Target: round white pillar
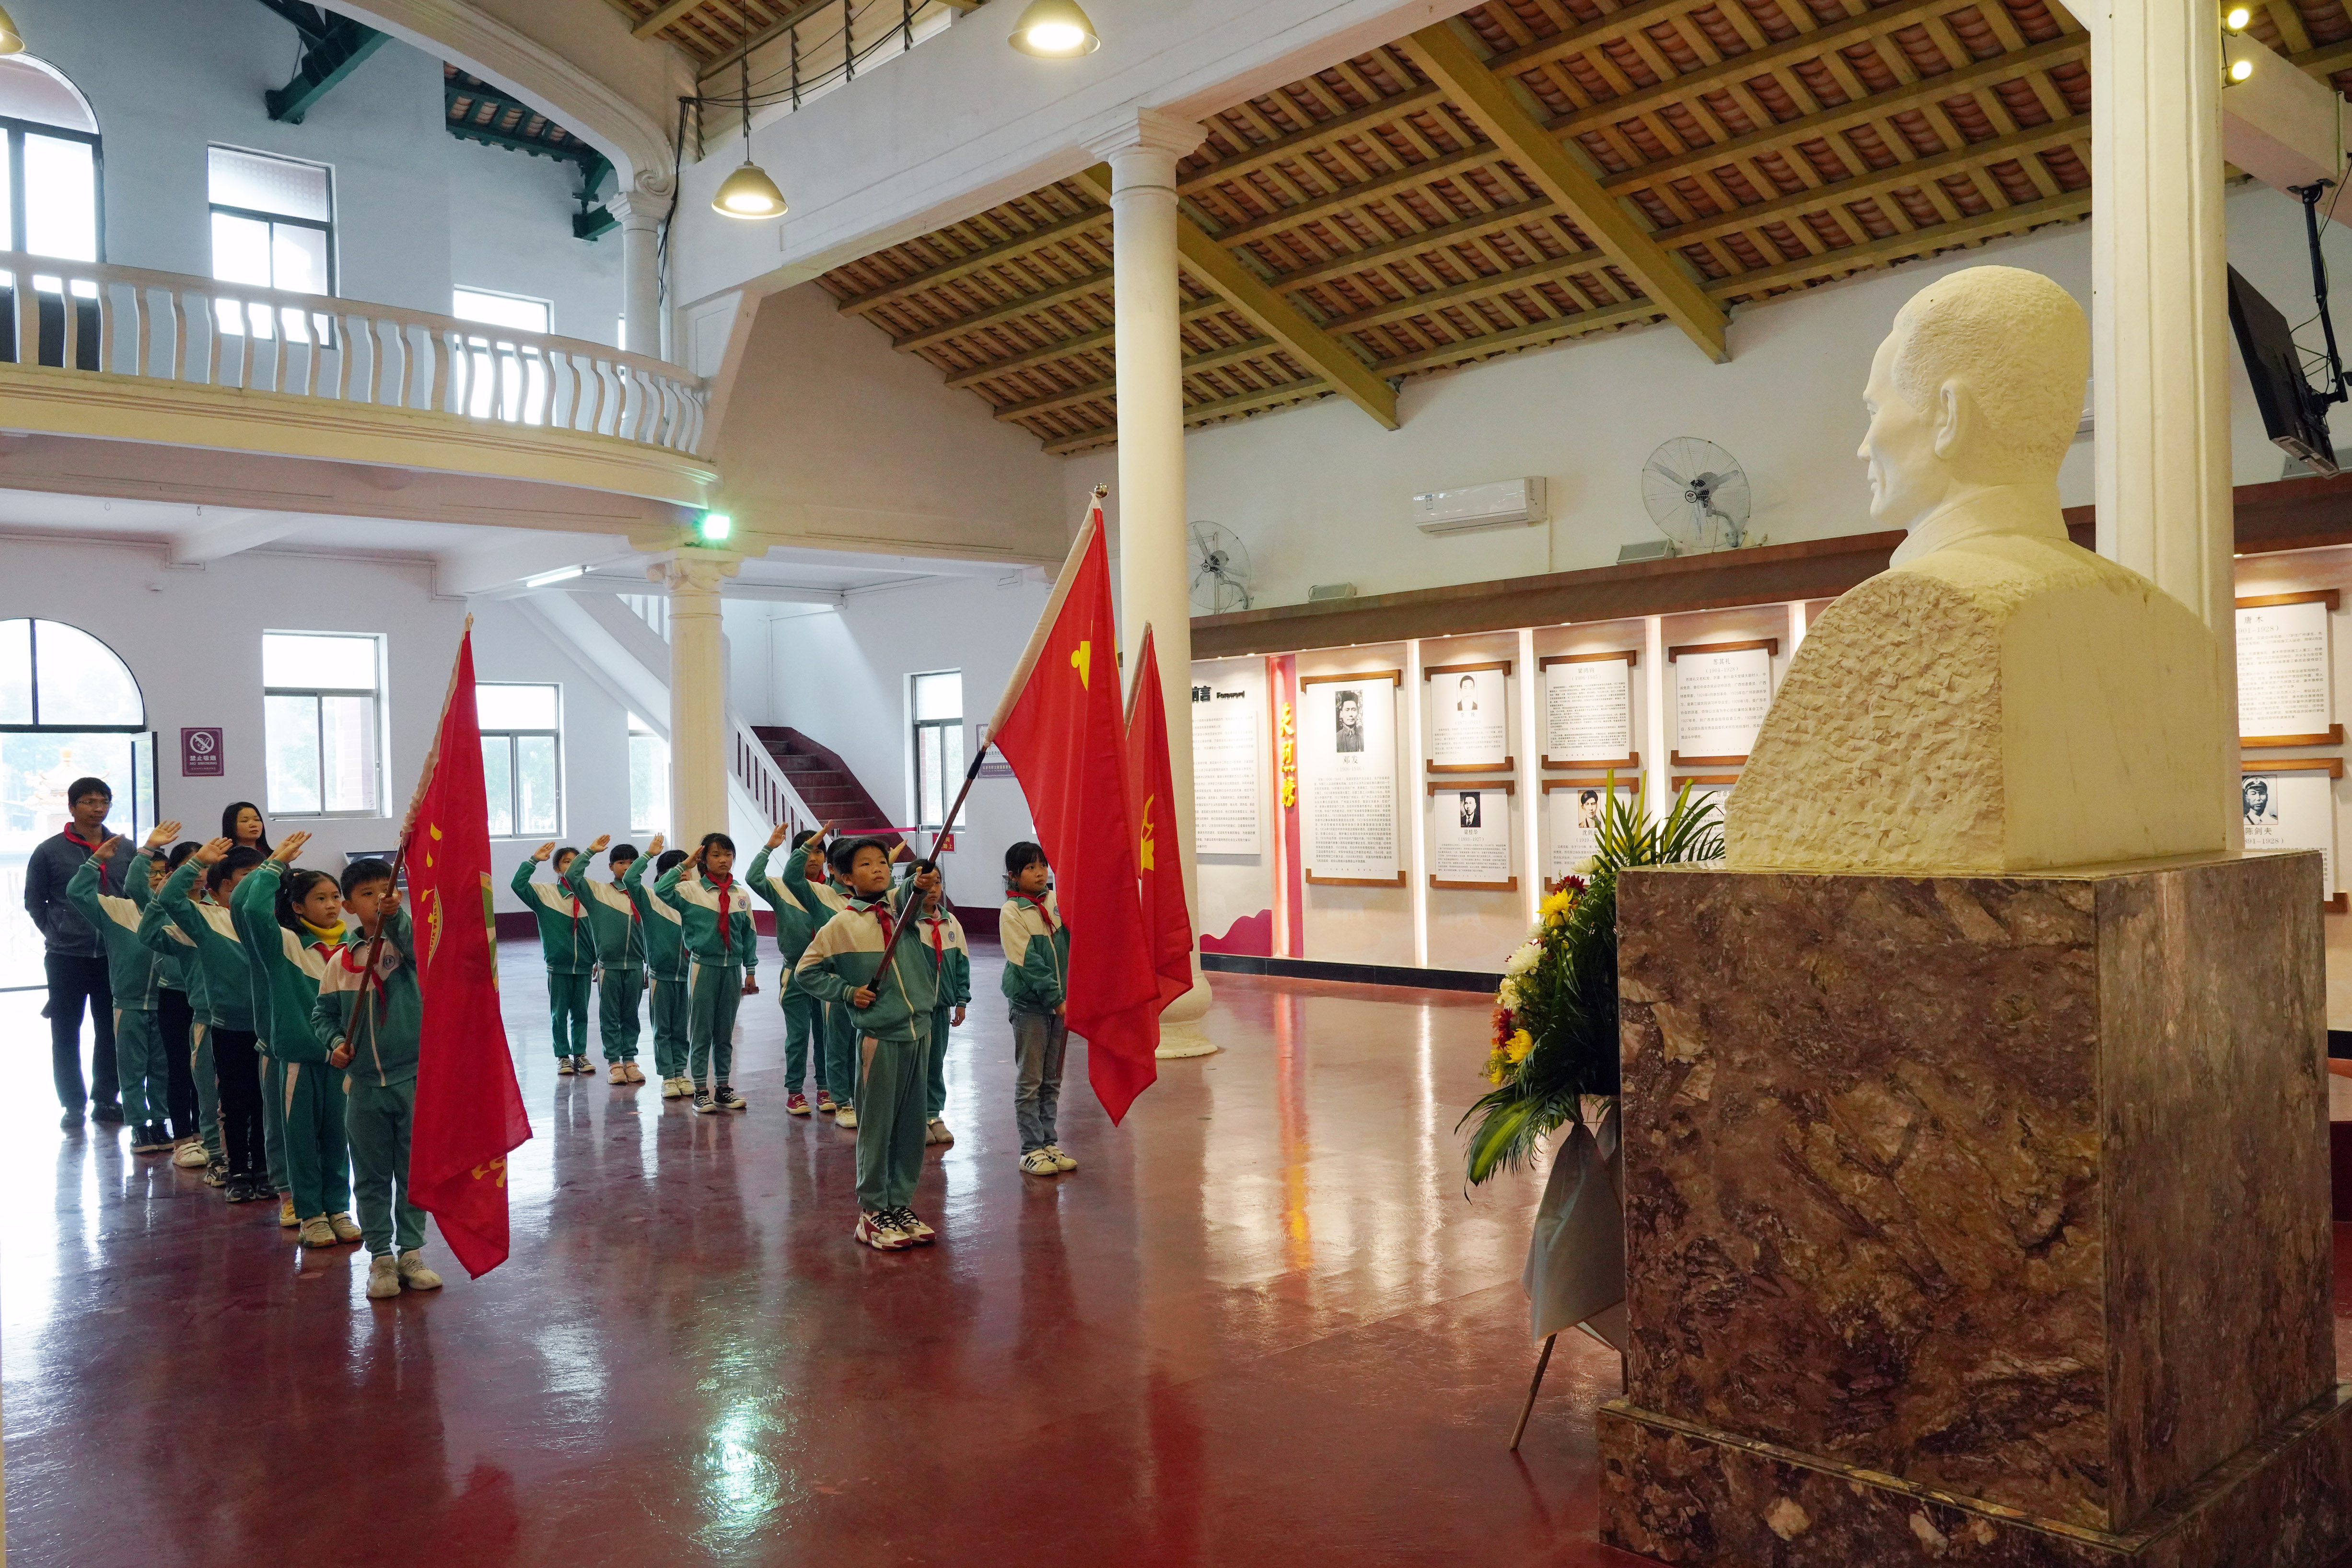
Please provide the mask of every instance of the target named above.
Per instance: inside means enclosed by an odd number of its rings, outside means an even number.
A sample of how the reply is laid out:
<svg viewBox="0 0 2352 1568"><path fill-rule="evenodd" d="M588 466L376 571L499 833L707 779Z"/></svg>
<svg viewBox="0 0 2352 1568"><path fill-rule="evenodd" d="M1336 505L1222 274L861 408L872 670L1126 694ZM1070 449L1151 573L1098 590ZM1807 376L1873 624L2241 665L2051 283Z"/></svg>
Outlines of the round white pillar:
<svg viewBox="0 0 2352 1568"><path fill-rule="evenodd" d="M1117 498L1123 674L1131 681L1147 624L1153 630L1169 731L1173 798L1187 905L1199 919L1198 867L1192 841L1193 777L1190 691L1191 654L1178 261L1177 160L1204 140L1203 127L1146 109L1089 145L1108 161L1112 173L1116 374L1118 428ZM1196 933L1191 989L1161 1014L1160 1057L1201 1056L1216 1051L1199 1024L1211 1002L1210 986L1199 961Z"/></svg>
<svg viewBox="0 0 2352 1568"><path fill-rule="evenodd" d="M664 358L658 234L658 225L670 205L667 193L636 188L615 194L605 205L620 223L622 246L623 308L625 340L621 346L628 352L657 359Z"/></svg>
<svg viewBox="0 0 2352 1568"><path fill-rule="evenodd" d="M669 601L669 698L672 844L690 849L707 832L727 831L730 820L727 789L730 737L727 716L727 666L721 619L720 584L739 569L742 557L731 552L688 547L647 568L648 580L667 584Z"/></svg>

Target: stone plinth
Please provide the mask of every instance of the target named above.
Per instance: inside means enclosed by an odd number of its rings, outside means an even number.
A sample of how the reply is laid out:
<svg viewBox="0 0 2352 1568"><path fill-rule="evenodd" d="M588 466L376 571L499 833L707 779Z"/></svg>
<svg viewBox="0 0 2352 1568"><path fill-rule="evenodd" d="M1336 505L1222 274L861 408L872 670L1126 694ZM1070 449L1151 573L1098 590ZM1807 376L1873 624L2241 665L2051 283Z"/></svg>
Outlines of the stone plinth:
<svg viewBox="0 0 2352 1568"><path fill-rule="evenodd" d="M1619 886L1630 1343L1627 1396L1602 1412L1603 1540L1670 1562L1721 1564L2073 1563L2305 1564L2352 1540L2352 1411L2335 1389L2319 860L2308 854L2194 860L2019 876L1898 876L1682 869L1629 872Z"/></svg>

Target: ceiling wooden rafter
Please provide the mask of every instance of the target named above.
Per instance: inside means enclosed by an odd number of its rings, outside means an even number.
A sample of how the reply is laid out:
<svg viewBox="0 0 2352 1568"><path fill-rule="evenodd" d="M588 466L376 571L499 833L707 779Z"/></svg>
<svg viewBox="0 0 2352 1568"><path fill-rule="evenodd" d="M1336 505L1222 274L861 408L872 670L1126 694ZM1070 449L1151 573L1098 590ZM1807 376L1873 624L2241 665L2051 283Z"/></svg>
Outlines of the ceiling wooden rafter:
<svg viewBox="0 0 2352 1568"><path fill-rule="evenodd" d="M702 78L733 65L746 50L757 50L801 24L839 17L845 0L607 0L628 22L635 38L670 43L686 55ZM889 16L867 16L878 0L848 0L859 18L858 34L861 45L869 26L884 30L898 15L897 0L889 0ZM939 0L940 4L964 13L977 8L984 0Z"/></svg>
<svg viewBox="0 0 2352 1568"><path fill-rule="evenodd" d="M1378 416L1400 381L1598 331L1667 319L1705 345L1727 313L1880 267L2086 216L2090 201L2088 39L2055 0L1484 0L1451 21L1240 103L1209 120L1207 143L1179 164L1186 421L1194 426L1344 392ZM1109 220L1094 177L1081 175L832 270L819 281L841 302L1055 451L1081 451L1116 440ZM2252 30L2316 76L2352 80L2352 21L2338 0L2269 0Z"/></svg>

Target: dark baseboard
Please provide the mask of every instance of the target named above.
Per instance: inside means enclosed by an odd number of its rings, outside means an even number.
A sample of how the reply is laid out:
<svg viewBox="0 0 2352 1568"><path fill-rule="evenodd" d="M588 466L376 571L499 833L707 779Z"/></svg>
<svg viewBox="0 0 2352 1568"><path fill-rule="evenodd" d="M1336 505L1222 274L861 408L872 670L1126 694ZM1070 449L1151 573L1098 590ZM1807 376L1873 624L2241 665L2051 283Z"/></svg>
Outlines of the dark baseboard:
<svg viewBox="0 0 2352 1568"><path fill-rule="evenodd" d="M1492 993L1500 983L1500 974L1335 962L1205 952L1201 955L1202 967L1206 971L1234 973L1427 989Z"/></svg>
<svg viewBox="0 0 2352 1568"><path fill-rule="evenodd" d="M2331 1028L2328 1031L2328 1056L2332 1059L2352 1059L2352 1030L2339 1030Z"/></svg>

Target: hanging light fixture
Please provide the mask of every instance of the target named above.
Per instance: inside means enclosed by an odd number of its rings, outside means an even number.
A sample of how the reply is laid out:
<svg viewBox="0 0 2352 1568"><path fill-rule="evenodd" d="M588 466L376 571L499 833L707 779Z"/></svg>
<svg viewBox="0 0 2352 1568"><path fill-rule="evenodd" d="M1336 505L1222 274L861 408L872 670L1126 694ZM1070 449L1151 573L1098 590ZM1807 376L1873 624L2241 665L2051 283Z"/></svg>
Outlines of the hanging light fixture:
<svg viewBox="0 0 2352 1568"><path fill-rule="evenodd" d="M26 47L18 28L5 8L0 8L0 56L24 52Z"/></svg>
<svg viewBox="0 0 2352 1568"><path fill-rule="evenodd" d="M1073 58L1094 53L1101 45L1094 25L1076 0L1032 0L1021 16L1009 41L1020 52L1045 58Z"/></svg>
<svg viewBox="0 0 2352 1568"><path fill-rule="evenodd" d="M739 57L744 160L740 167L727 177L714 193L712 206L721 215L748 220L780 217L788 211L787 203L777 184L752 161L751 141L751 96L749 82L749 57L751 41L746 9L739 0L739 20L742 33L742 47Z"/></svg>

